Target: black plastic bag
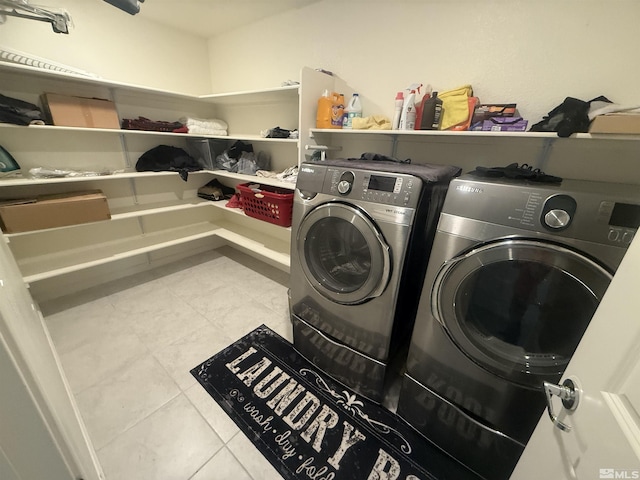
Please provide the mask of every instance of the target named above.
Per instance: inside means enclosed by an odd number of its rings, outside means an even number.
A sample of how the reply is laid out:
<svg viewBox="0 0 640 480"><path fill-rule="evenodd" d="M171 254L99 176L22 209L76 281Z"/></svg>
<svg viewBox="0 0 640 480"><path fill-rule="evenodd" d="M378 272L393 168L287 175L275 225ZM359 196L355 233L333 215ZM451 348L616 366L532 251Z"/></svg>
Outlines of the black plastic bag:
<svg viewBox="0 0 640 480"><path fill-rule="evenodd" d="M543 118L543 120L533 125L529 130L535 132L557 132L559 137L568 137L574 133L587 132L590 124L590 120L588 116L590 106L590 102L586 102L572 97L566 97L562 104L558 105Z"/></svg>
<svg viewBox="0 0 640 480"><path fill-rule="evenodd" d="M140 156L136 164L136 171L152 171L156 172L163 171L178 171L182 179L186 181L188 177L188 172L203 170L201 165L183 149L176 147L164 145L160 145L151 149Z"/></svg>
<svg viewBox="0 0 640 480"><path fill-rule="evenodd" d="M37 106L28 102L5 96L0 93L0 122L26 126L35 121L39 123L44 123L42 113Z"/></svg>

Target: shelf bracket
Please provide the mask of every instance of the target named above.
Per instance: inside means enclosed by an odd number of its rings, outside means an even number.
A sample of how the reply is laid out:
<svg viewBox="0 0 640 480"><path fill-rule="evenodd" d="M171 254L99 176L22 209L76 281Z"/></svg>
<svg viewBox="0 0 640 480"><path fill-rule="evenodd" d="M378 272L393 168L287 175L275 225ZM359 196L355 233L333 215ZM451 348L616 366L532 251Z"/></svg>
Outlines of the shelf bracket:
<svg viewBox="0 0 640 480"><path fill-rule="evenodd" d="M391 158L395 158L396 157L398 142L398 135L392 135L392 142L390 156Z"/></svg>
<svg viewBox="0 0 640 480"><path fill-rule="evenodd" d="M136 183L134 178L129 178L129 181L133 198L134 204L134 205L138 205L139 203L137 192Z"/></svg>
<svg viewBox="0 0 640 480"><path fill-rule="evenodd" d="M125 165L126 170L131 170L133 167L130 160L129 152L127 148L126 139L124 134L120 132L119 137L123 154L123 158Z"/></svg>
<svg viewBox="0 0 640 480"><path fill-rule="evenodd" d="M550 156L553 149L554 142L558 139L554 138L544 138L543 141L543 145L538 155L536 162L537 167L544 172L547 168L547 164Z"/></svg>

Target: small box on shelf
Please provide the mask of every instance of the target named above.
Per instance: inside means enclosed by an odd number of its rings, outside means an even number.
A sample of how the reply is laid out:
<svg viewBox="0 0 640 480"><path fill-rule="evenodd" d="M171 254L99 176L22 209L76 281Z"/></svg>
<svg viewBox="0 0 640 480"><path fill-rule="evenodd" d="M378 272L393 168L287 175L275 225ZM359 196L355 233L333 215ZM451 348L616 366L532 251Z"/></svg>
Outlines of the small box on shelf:
<svg viewBox="0 0 640 480"><path fill-rule="evenodd" d="M484 120L481 124L481 128L475 130L488 131L526 131L528 123L528 121L520 117L494 117Z"/></svg>
<svg viewBox="0 0 640 480"><path fill-rule="evenodd" d="M0 224L4 233L17 233L43 229L67 226L110 219L111 217L106 197L100 190L92 190L61 194L36 196L29 198L1 201L0 206Z"/></svg>
<svg viewBox="0 0 640 480"><path fill-rule="evenodd" d="M62 126L114 129L119 129L120 125L116 109L114 102L105 99L78 97L48 93L42 94L42 101L45 111L53 125Z"/></svg>
<svg viewBox="0 0 640 480"><path fill-rule="evenodd" d="M636 113L612 113L610 114L600 115L594 118L589 128L589 133L622 134L640 134L640 114Z"/></svg>

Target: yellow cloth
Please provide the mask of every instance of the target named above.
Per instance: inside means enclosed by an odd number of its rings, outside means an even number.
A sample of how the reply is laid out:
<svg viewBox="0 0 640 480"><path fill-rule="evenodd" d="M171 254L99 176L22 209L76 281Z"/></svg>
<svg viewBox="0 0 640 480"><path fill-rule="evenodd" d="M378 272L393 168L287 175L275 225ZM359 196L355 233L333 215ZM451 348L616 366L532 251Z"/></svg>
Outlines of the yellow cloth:
<svg viewBox="0 0 640 480"><path fill-rule="evenodd" d="M373 115L366 117L354 117L352 120L352 129L386 130L392 130L392 125L390 120L388 117L381 115Z"/></svg>
<svg viewBox="0 0 640 480"><path fill-rule="evenodd" d="M441 122L440 129L445 130L467 120L469 116L469 109L468 98L473 95L473 91L471 85L465 85L454 89L440 93L438 96L442 101L443 115Z"/></svg>

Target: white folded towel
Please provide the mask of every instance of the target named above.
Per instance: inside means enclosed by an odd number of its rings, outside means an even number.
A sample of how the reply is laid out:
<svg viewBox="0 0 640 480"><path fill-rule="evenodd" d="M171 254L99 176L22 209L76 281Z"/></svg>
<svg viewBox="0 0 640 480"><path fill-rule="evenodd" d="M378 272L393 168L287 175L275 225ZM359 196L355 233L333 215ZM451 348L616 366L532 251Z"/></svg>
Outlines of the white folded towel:
<svg viewBox="0 0 640 480"><path fill-rule="evenodd" d="M191 117L183 117L179 121L188 128L189 133L198 134L218 135L227 136L228 124L222 120L218 119L203 119Z"/></svg>
<svg viewBox="0 0 640 480"><path fill-rule="evenodd" d="M228 135L227 130L216 129L199 126L187 126L188 130L188 133L192 134L207 135L213 135L226 136Z"/></svg>

